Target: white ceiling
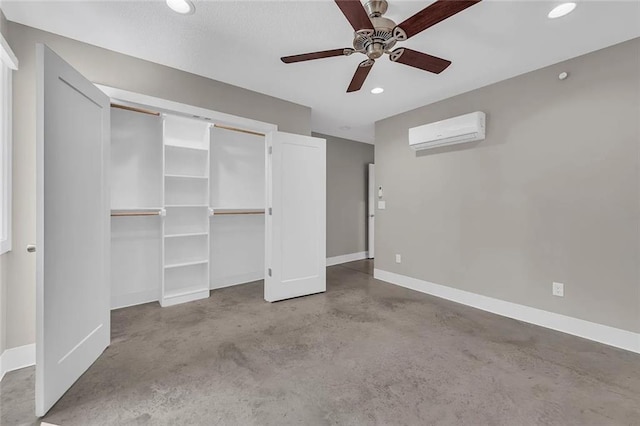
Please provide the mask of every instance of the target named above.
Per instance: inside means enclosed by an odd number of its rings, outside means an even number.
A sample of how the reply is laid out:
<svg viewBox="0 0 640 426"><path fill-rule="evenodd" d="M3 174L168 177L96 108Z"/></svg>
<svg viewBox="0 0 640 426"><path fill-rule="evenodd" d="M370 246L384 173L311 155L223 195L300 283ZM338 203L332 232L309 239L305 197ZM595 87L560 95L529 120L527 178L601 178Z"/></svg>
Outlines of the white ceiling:
<svg viewBox="0 0 640 426"><path fill-rule="evenodd" d="M640 1L581 1L573 14L552 21L545 16L558 1L507 1L485 0L401 44L407 47L451 60L453 64L440 75L435 75L380 58L376 63L361 91L349 94L345 92L358 63L364 59L363 54L285 65L278 59L282 56L351 46L352 29L333 1L195 1L195 15L181 16L168 9L162 1L4 1L2 7L8 19L85 42L312 107L312 126L314 131L367 142L374 141L374 121L633 38L640 36ZM399 23L433 1L391 1L386 16ZM380 95L371 95L370 88L382 86L386 91Z"/></svg>

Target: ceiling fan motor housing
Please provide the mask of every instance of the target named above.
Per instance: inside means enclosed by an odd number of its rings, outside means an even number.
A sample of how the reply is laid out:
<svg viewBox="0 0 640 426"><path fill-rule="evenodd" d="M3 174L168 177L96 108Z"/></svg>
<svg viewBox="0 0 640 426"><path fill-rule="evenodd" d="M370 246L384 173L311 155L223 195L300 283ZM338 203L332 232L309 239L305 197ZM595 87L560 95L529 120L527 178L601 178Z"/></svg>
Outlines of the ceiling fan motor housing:
<svg viewBox="0 0 640 426"><path fill-rule="evenodd" d="M364 6L374 27L374 31L356 31L353 42L353 46L355 50L366 54L369 58L374 60L379 58L387 51L395 45L396 41L393 37L393 30L396 26L395 22L382 16L387 10L388 5L386 0L369 0Z"/></svg>

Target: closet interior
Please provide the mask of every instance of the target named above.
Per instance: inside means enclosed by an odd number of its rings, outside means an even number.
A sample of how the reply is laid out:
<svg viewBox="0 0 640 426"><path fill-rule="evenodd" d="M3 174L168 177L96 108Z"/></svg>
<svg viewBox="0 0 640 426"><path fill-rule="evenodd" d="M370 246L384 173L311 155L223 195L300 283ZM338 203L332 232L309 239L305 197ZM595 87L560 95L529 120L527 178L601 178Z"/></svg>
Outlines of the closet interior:
<svg viewBox="0 0 640 426"><path fill-rule="evenodd" d="M112 309L155 301L167 306L208 297L210 290L263 279L265 272L265 251L266 159L265 134L231 128L203 119L114 105L111 109L111 273Z"/></svg>

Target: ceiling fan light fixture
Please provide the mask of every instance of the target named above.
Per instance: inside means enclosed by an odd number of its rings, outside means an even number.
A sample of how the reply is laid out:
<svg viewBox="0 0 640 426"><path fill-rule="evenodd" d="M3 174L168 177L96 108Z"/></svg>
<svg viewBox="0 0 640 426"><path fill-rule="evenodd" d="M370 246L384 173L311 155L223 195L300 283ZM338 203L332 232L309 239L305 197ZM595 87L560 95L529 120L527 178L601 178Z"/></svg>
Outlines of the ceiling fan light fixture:
<svg viewBox="0 0 640 426"><path fill-rule="evenodd" d="M166 0L167 6L177 13L185 15L192 14L195 12L195 7L193 3L189 0Z"/></svg>
<svg viewBox="0 0 640 426"><path fill-rule="evenodd" d="M372 95L373 94L380 94L384 92L384 89L380 87L376 87L371 90Z"/></svg>
<svg viewBox="0 0 640 426"><path fill-rule="evenodd" d="M576 2L568 2L560 4L552 9L548 14L548 18L555 19L566 15L572 12L576 7Z"/></svg>

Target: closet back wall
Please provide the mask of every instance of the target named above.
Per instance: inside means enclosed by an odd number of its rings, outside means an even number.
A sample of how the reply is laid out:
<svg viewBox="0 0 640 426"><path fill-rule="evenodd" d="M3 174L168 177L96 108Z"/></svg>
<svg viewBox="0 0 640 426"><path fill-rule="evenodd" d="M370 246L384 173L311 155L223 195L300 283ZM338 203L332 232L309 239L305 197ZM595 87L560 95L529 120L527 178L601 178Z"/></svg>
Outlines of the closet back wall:
<svg viewBox="0 0 640 426"><path fill-rule="evenodd" d="M6 347L10 348L33 343L35 339L35 256L25 252L26 245L35 242L35 178L36 100L35 43L45 43L92 81L102 84L157 97L275 124L283 131L306 135L310 135L311 109L306 107L206 78L100 48L15 23L8 22L8 41L20 62L20 70L14 73L14 105L13 130L14 140L13 163L13 251L2 257L2 272L7 278L2 280L6 286ZM76 159L70 157L70 168Z"/></svg>

